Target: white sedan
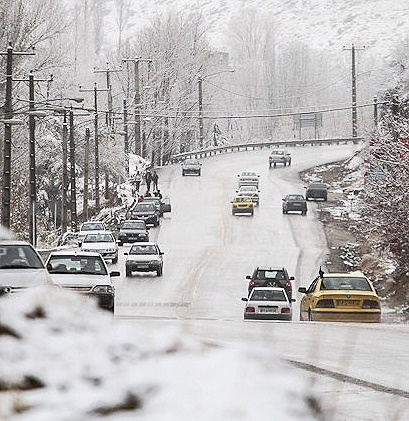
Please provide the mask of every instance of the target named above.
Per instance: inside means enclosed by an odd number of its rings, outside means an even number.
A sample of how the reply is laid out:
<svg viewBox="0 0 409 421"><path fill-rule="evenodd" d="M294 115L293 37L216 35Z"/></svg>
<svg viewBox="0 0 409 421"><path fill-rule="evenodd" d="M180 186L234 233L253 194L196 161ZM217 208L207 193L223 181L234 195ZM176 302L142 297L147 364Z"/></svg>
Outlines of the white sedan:
<svg viewBox="0 0 409 421"><path fill-rule="evenodd" d="M276 320L285 320L290 321L292 318L292 306L291 304L294 299L290 301L284 289L275 287L254 287L248 297L243 297L242 300L246 302L244 310L244 319Z"/></svg>
<svg viewBox="0 0 409 421"><path fill-rule="evenodd" d="M111 232L102 232L100 233L87 234L83 240L81 246L81 250L84 251L95 252L100 253L102 257L106 260L111 260L113 264L117 263L118 259L118 246L116 240Z"/></svg>
<svg viewBox="0 0 409 421"><path fill-rule="evenodd" d="M247 185L252 185L257 187L258 189L259 181L259 175L256 173L252 171L244 171L237 175L239 176L238 185L239 187Z"/></svg>

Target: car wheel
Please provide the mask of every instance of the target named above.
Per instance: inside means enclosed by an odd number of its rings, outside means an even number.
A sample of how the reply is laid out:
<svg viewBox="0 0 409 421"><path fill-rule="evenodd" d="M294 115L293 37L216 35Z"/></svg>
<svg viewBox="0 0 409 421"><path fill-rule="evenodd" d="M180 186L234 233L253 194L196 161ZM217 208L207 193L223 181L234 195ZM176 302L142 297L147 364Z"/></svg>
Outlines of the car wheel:
<svg viewBox="0 0 409 421"><path fill-rule="evenodd" d="M274 167L276 167L276 163L274 161Z"/></svg>
<svg viewBox="0 0 409 421"><path fill-rule="evenodd" d="M198 176L201 176L201 171L198 171Z"/></svg>
<svg viewBox="0 0 409 421"><path fill-rule="evenodd" d="M120 242L119 240L118 245L119 246L123 246L123 242Z"/></svg>
<svg viewBox="0 0 409 421"><path fill-rule="evenodd" d="M235 211L233 209L232 211L232 215L235 215Z"/></svg>
<svg viewBox="0 0 409 421"><path fill-rule="evenodd" d="M155 224L156 227L160 225L160 220L158 216Z"/></svg>
<svg viewBox="0 0 409 421"><path fill-rule="evenodd" d="M313 321L312 318L311 309L309 309L308 312L308 321Z"/></svg>
<svg viewBox="0 0 409 421"><path fill-rule="evenodd" d="M126 277L130 277L132 273L132 271L127 268L126 269Z"/></svg>
<svg viewBox="0 0 409 421"><path fill-rule="evenodd" d="M327 197L324 197L324 201L327 201Z"/></svg>
<svg viewBox="0 0 409 421"><path fill-rule="evenodd" d="M183 170L182 172L182 176L185 176L185 172Z"/></svg>
<svg viewBox="0 0 409 421"><path fill-rule="evenodd" d="M284 164L285 168L287 164L285 161Z"/></svg>
<svg viewBox="0 0 409 421"><path fill-rule="evenodd" d="M289 160L288 165L291 166L291 160Z"/></svg>
<svg viewBox="0 0 409 421"><path fill-rule="evenodd" d="M269 168L271 168L271 163L269 163Z"/></svg>
<svg viewBox="0 0 409 421"><path fill-rule="evenodd" d="M156 272L157 272L157 276L162 276L163 270L161 266Z"/></svg>
<svg viewBox="0 0 409 421"><path fill-rule="evenodd" d="M253 209L250 213L251 217L252 216L254 215L254 211Z"/></svg>
<svg viewBox="0 0 409 421"><path fill-rule="evenodd" d="M302 211L302 215L306 215L307 213L307 211Z"/></svg>

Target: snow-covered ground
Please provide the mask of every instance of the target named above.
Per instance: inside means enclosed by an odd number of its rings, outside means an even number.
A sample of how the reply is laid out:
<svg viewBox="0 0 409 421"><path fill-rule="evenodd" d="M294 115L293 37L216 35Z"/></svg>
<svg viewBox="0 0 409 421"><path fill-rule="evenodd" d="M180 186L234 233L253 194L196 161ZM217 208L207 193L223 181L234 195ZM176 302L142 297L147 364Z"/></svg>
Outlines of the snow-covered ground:
<svg viewBox="0 0 409 421"><path fill-rule="evenodd" d="M0 304L0 419L21 421L124 420L238 420L263 419L268 415L277 420L303 420L322 419L315 411L315 400L306 382L299 373L282 364L276 356L267 349L251 346L223 346L195 339L179 329L169 331L149 332L140 327L119 322L109 314L98 309L94 303L74 294L59 290L38 288L16 297L1 299Z"/></svg>

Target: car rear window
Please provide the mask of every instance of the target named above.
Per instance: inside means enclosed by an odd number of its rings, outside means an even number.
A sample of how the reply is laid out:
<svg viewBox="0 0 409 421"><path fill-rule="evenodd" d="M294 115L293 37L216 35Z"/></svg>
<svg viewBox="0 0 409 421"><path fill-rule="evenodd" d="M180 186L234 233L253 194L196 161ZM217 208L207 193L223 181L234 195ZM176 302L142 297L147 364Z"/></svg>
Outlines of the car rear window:
<svg viewBox="0 0 409 421"><path fill-rule="evenodd" d="M145 226L144 222L140 221L142 222L127 222L123 223L122 227L120 228L125 229L145 229Z"/></svg>
<svg viewBox="0 0 409 421"><path fill-rule="evenodd" d="M256 274L256 279L264 280L265 279L274 279L281 280L285 279L285 275L283 271L281 270L258 270Z"/></svg>
<svg viewBox="0 0 409 421"><path fill-rule="evenodd" d="M0 245L0 269L13 268L37 268L35 269L45 268L41 260L33 249L30 245Z"/></svg>
<svg viewBox="0 0 409 421"><path fill-rule="evenodd" d="M334 277L326 278L324 277L321 283L320 290L350 290L369 291L373 291L367 279L360 277Z"/></svg>
<svg viewBox="0 0 409 421"><path fill-rule="evenodd" d="M254 289L250 297L250 301L287 301L287 300L283 291L279 290L260 290Z"/></svg>

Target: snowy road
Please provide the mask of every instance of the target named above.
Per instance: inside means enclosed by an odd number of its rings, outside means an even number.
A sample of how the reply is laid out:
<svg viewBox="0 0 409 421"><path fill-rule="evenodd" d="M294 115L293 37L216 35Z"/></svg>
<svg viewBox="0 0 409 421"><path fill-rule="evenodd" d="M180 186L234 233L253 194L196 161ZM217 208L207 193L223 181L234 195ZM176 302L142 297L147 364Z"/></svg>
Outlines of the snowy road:
<svg viewBox="0 0 409 421"><path fill-rule="evenodd" d="M179 165L170 166L160 170L160 189L172 200L172 214L162 219L161 226L150 231L152 239L156 240L165 253L163 278L148 274L134 274L132 278L123 277L117 281L116 317L123 322L144 324L155 329L163 329L177 325L199 336L228 344L253 343L275 349L279 355L296 365L310 375L315 387L325 396L323 404L334 409L334 420L364 420L391 419L391 415L409 415L409 377L405 375L409 367L409 358L405 350L409 349L409 330L407 326L299 323L298 318L298 302L294 305L293 323L243 322L241 297L246 294L247 282L244 278L258 265L283 265L295 278L293 292L301 285L308 285L316 274L320 264L325 263L326 247L324 234L314 212L315 204L310 202L307 217L296 214L282 215L281 200L285 193L303 193L303 184L298 177L298 172L318 164L331 162L351 156L355 145L331 146L295 148L291 150L293 159L291 167L268 168L268 151L235 153L203 159L202 177L190 176L182 177ZM232 216L230 202L237 186L237 174L244 170L254 170L260 174L260 205L253 216ZM116 266L124 273L123 255ZM319 376L310 373L319 369L324 369Z"/></svg>

